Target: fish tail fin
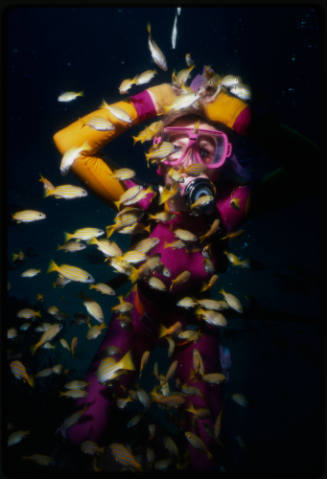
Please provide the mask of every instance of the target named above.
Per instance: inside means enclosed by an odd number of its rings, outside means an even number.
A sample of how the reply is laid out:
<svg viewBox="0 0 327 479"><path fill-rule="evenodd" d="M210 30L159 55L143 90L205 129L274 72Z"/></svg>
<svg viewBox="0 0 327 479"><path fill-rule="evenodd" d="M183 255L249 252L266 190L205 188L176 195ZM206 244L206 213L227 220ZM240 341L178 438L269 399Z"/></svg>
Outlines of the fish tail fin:
<svg viewBox="0 0 327 479"><path fill-rule="evenodd" d="M47 197L53 194L54 189L47 187L45 187L44 193L44 197Z"/></svg>
<svg viewBox="0 0 327 479"><path fill-rule="evenodd" d="M79 91L78 94L78 96L84 96L84 91Z"/></svg>
<svg viewBox="0 0 327 479"><path fill-rule="evenodd" d="M118 200L113 202L115 206L117 209L118 211L120 207L120 200Z"/></svg>
<svg viewBox="0 0 327 479"><path fill-rule="evenodd" d="M28 384L32 387L34 387L34 383L35 384L33 376L28 375L26 379L27 379Z"/></svg>
<svg viewBox="0 0 327 479"><path fill-rule="evenodd" d="M41 311L36 311L35 314L36 316L41 317Z"/></svg>
<svg viewBox="0 0 327 479"><path fill-rule="evenodd" d="M160 338L165 335L166 332L168 328L167 329L164 325L160 325L159 332L159 338Z"/></svg>
<svg viewBox="0 0 327 479"><path fill-rule="evenodd" d="M91 239L87 241L87 243L92 245L93 244L97 244L97 242L96 238L92 237L94 238L91 238Z"/></svg>
<svg viewBox="0 0 327 479"><path fill-rule="evenodd" d="M41 343L39 342L41 341L37 342L34 346L31 347L31 352L33 356L39 347Z"/></svg>
<svg viewBox="0 0 327 479"><path fill-rule="evenodd" d="M106 229L105 227L106 231L107 238L110 238L112 235L114 231L114 227L113 225L109 225L111 226L107 226Z"/></svg>
<svg viewBox="0 0 327 479"><path fill-rule="evenodd" d="M13 253L12 256L12 260L15 261L18 259L19 255L18 253Z"/></svg>
<svg viewBox="0 0 327 479"><path fill-rule="evenodd" d="M57 271L57 264L53 261L55 260L51 260L48 267L47 273L54 272L52 271Z"/></svg>
<svg viewBox="0 0 327 479"><path fill-rule="evenodd" d="M132 266L131 267L131 272L129 276L130 279L132 283L135 283L137 280L139 276L139 272L138 269Z"/></svg>
<svg viewBox="0 0 327 479"><path fill-rule="evenodd" d="M133 362L131 353L132 352L128 351L119 362L120 362L122 369L133 370L131 371L135 370L135 366Z"/></svg>
<svg viewBox="0 0 327 479"><path fill-rule="evenodd" d="M68 242L73 236L72 234L68 233L65 232L64 235L65 238L65 242Z"/></svg>
<svg viewBox="0 0 327 479"><path fill-rule="evenodd" d="M136 136L132 136L133 141L133 145L134 145L138 142L136 141L139 141L139 138Z"/></svg>
<svg viewBox="0 0 327 479"><path fill-rule="evenodd" d="M147 30L150 36L151 36L151 25L149 21L147 24Z"/></svg>
<svg viewBox="0 0 327 479"><path fill-rule="evenodd" d="M106 101L104 100L103 100L100 106L100 108L107 108L108 105Z"/></svg>

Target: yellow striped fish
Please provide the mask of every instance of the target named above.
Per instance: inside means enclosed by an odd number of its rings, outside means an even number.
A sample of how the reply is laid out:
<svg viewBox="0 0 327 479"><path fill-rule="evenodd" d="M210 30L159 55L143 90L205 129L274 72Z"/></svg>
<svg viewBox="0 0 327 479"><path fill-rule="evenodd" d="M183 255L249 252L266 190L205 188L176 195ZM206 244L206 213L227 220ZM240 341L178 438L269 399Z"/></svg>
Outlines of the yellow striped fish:
<svg viewBox="0 0 327 479"><path fill-rule="evenodd" d="M182 173L184 173L190 176L197 176L201 174L206 170L206 166L204 164L198 163L194 163L186 167L182 167L180 171Z"/></svg>
<svg viewBox="0 0 327 479"><path fill-rule="evenodd" d="M62 325L58 324L54 324L43 333L40 339L32 348L32 353L34 354L40 346L50 341L61 331L62 327Z"/></svg>
<svg viewBox="0 0 327 479"><path fill-rule="evenodd" d="M107 103L104 99L102 105L101 103L101 108L105 108L117 119L125 123L132 123L132 120L128 114L125 110L119 107L107 104Z"/></svg>
<svg viewBox="0 0 327 479"><path fill-rule="evenodd" d="M103 117L98 116L94 116L89 119L85 124L85 125L90 127L98 131L111 131L115 130L115 127L110 121Z"/></svg>
<svg viewBox="0 0 327 479"><path fill-rule="evenodd" d="M17 317L23 319L31 319L37 317L41 317L41 312L39 311L34 310L30 308L23 308L17 312Z"/></svg>
<svg viewBox="0 0 327 479"><path fill-rule="evenodd" d="M189 231L184 229L179 228L175 230L174 229L174 233L177 238L182 240L183 241L188 242L192 242L197 241L197 236L193 233Z"/></svg>
<svg viewBox="0 0 327 479"><path fill-rule="evenodd" d="M12 219L19 223L24 222L22 223L27 223L36 221L41 220L46 218L46 214L40 211L34 210L22 210L12 214Z"/></svg>
<svg viewBox="0 0 327 479"><path fill-rule="evenodd" d="M89 283L94 282L94 278L86 271L78 267L70 265L64 264L59 266L52 260L51 260L48 268L47 273L53 272L53 271L57 272L62 276L72 281L80 282L85 283Z"/></svg>
<svg viewBox="0 0 327 479"><path fill-rule="evenodd" d="M240 301L236 296L231 293L226 292L224 289L220 289L219 292L223 295L225 300L229 306L231 308L240 313L244 312L243 311L243 307Z"/></svg>
<svg viewBox="0 0 327 479"><path fill-rule="evenodd" d="M91 339L95 339L101 334L102 330L106 328L107 327L104 322L99 325L92 326L87 332L86 337L86 338L90 340Z"/></svg>
<svg viewBox="0 0 327 479"><path fill-rule="evenodd" d="M57 97L57 101L62 102L69 102L79 97L84 95L84 92L82 91L75 92L73 91L67 91L62 93Z"/></svg>
<svg viewBox="0 0 327 479"><path fill-rule="evenodd" d="M88 241L89 244L93 244L96 245L98 250L108 257L113 257L122 255L122 252L120 248L115 242L107 240L108 239L102 239L98 240L97 238L93 238Z"/></svg>
<svg viewBox="0 0 327 479"><path fill-rule="evenodd" d="M128 262L130 264L137 264L146 260L147 258L146 253L142 252L138 250L131 250L124 253L124 255L119 259L121 259Z"/></svg>
<svg viewBox="0 0 327 479"><path fill-rule="evenodd" d="M160 242L160 239L156 237L150 237L152 238L147 238L140 241L135 245L133 249L134 251L138 251L145 254L147 253Z"/></svg>
<svg viewBox="0 0 327 479"><path fill-rule="evenodd" d="M87 143L89 142L85 142L79 147L75 147L71 148L65 152L61 160L60 166L60 170L63 175L66 175L70 169L77 158L81 155L83 151L87 151L91 150L91 146Z"/></svg>
<svg viewBox="0 0 327 479"><path fill-rule="evenodd" d="M187 93L177 96L177 97L172 104L164 108L164 113L166 114L171 111L179 111L183 109L187 108L197 101L200 97L199 93L191 92Z"/></svg>
<svg viewBox="0 0 327 479"><path fill-rule="evenodd" d="M100 283L95 284L91 284L89 287L90 289L94 289L99 292L103 294L110 295L110 296L116 294L115 290L105 283L100 282Z"/></svg>
<svg viewBox="0 0 327 479"><path fill-rule="evenodd" d="M213 457L212 453L208 450L205 444L199 436L190 431L184 432L187 439L194 448L201 450L206 454L209 460L213 458Z"/></svg>
<svg viewBox="0 0 327 479"><path fill-rule="evenodd" d="M151 81L153 77L157 74L157 71L155 70L147 70L143 72L135 77L135 84L138 85L142 85Z"/></svg>
<svg viewBox="0 0 327 479"><path fill-rule="evenodd" d="M105 233L102 229L91 227L85 227L75 230L72 234L70 233L65 233L65 240L66 242L73 238L82 240L87 241L92 239L92 238L101 236Z"/></svg>
<svg viewBox="0 0 327 479"><path fill-rule="evenodd" d="M26 368L22 362L18 360L15 360L10 363L10 368L12 372L16 379L22 379L26 382L32 387L34 386L34 379L27 372Z"/></svg>
<svg viewBox="0 0 327 479"><path fill-rule="evenodd" d="M104 322L104 315L101 307L100 304L93 300L92 300L86 299L88 300L83 301L83 303L88 312L94 319L100 323Z"/></svg>
<svg viewBox="0 0 327 479"><path fill-rule="evenodd" d="M128 92L133 85L136 84L136 77L132 78L127 78L122 81L119 86L119 90L120 94L124 94Z"/></svg>
<svg viewBox="0 0 327 479"><path fill-rule="evenodd" d="M83 188L78 186L67 184L63 184L65 185L59 185L53 188L49 188L45 191L44 196L46 197L50 196L54 196L57 199L71 199L80 198L84 197L88 195L88 192Z"/></svg>
<svg viewBox="0 0 327 479"><path fill-rule="evenodd" d="M132 139L133 137L134 144L139 141L143 144L146 141L148 141L152 139L154 135L155 135L160 131L163 126L163 122L160 120L150 124L150 125L145 128L140 132L139 132L137 136L133 136Z"/></svg>
<svg viewBox="0 0 327 479"><path fill-rule="evenodd" d="M97 376L100 383L104 383L113 379L120 375L122 372L122 370L132 370L130 371L136 370L132 360L131 352L129 351L118 361L111 357L106 357L101 361L97 370Z"/></svg>
<svg viewBox="0 0 327 479"><path fill-rule="evenodd" d="M30 278L35 276L41 272L41 269L31 268L28 269L21 273L21 277L28 277Z"/></svg>
<svg viewBox="0 0 327 479"><path fill-rule="evenodd" d="M132 187L127 189L120 197L118 201L114 202L118 210L120 206L120 204L126 203L124 202L133 198L142 190L142 186L140 185L136 185Z"/></svg>
<svg viewBox="0 0 327 479"><path fill-rule="evenodd" d="M58 245L57 248L57 250L62 250L66 252L75 252L80 251L86 248L88 246L78 240L75 241L73 240L62 245Z"/></svg>
<svg viewBox="0 0 327 479"><path fill-rule="evenodd" d="M133 178L136 174L135 171L129 168L122 168L115 170L115 171L113 175L116 178L120 180L125 180Z"/></svg>
<svg viewBox="0 0 327 479"><path fill-rule="evenodd" d="M151 27L150 23L147 24L148 38L148 44L152 58L155 63L158 67L164 71L167 71L168 68L165 56L161 50L152 38L151 31Z"/></svg>
<svg viewBox="0 0 327 479"><path fill-rule="evenodd" d="M143 469L141 465L136 459L131 451L121 443L113 443L109 445L111 452L116 461L123 465L138 471L143 471Z"/></svg>
<svg viewBox="0 0 327 479"><path fill-rule="evenodd" d="M151 147L151 148L148 153L144 154L148 163L149 161L150 160L162 160L173 153L179 149L179 147L177 147L173 144L167 141L163 141L158 147Z"/></svg>
<svg viewBox="0 0 327 479"><path fill-rule="evenodd" d="M174 70L173 72L172 75L173 84L174 83L181 87L186 84L187 81L191 72L195 67L194 63L187 68L180 70L176 75Z"/></svg>
<svg viewBox="0 0 327 479"><path fill-rule="evenodd" d="M141 360L139 370L139 376L140 378L144 367L148 360L150 355L150 351L148 350L146 350L143 354L141 358Z"/></svg>
<svg viewBox="0 0 327 479"><path fill-rule="evenodd" d="M131 311L132 308L133 310L133 304L124 300L122 295L118 296L119 303L111 308L113 311L117 311L121 313L125 313Z"/></svg>
<svg viewBox="0 0 327 479"><path fill-rule="evenodd" d="M115 223L111 225L106 226L106 233L108 238L110 238L112 234L116 231L120 232L125 229L129 227L132 227L138 224L138 216L134 214L129 214L129 213L122 216L119 216L119 218L115 218ZM121 200L118 200L117 205L118 209L119 207L118 202ZM136 198L137 194L136 196L133 198Z"/></svg>

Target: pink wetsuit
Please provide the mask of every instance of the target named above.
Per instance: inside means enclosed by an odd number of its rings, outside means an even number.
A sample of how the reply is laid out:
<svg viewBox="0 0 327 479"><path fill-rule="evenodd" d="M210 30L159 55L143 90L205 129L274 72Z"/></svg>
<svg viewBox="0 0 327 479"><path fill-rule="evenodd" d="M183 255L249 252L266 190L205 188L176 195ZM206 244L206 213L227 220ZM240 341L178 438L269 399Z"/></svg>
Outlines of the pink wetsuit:
<svg viewBox="0 0 327 479"><path fill-rule="evenodd" d="M115 314L112 318L103 341L90 367L86 379L89 383L87 396L76 401L78 409L88 405L80 421L66 431L66 435L71 442L77 445L87 439L101 442L101 436L110 425L109 414L113 412L116 406L112 398L113 392L118 393L120 383L127 388L136 373L130 372L121 375L115 382L114 387L109 389L97 381L96 370L104 350L113 345L120 349L119 353L113 356L118 360L130 349L137 370L144 351L153 349L158 343L158 332L160 324L169 326L180 320L184 328L190 322L190 313L176 306L176 299L190 294L195 295L215 272L206 272L204 258L201 251L189 252L183 249L164 248L164 243L176 240L172 229L183 228L192 231L199 235L207 232L215 216L193 216L183 213L179 213L167 223L156 223L149 236L159 238L160 242L151 251L149 255L160 253L162 263L169 269L171 276L167 277L157 272L155 274L169 286L172 280L185 270L191 271L191 277L187 283L176 285L171 293L155 291L143 282L138 283L137 294L134 290L124 299L136 305L136 293L145 312L141 314L136 306L131 312L132 328L124 328ZM199 378L189 379L193 366L192 355L195 348L199 351L203 359L205 372L209 373L221 371L219 356L219 342L217 328L201 321L202 333L197 341L181 344L177 342L171 361L178 360L178 366L174 377L179 378L182 384L196 387L203 393L186 395L186 402L182 407L184 416L183 427L185 431L193 431L203 440L210 451L214 446L214 441L208 432L213 425L222 407L221 386L216 384L210 384ZM232 186L219 189L219 195L216 199L217 213L227 233L236 228L245 217L250 190L248 186ZM217 469L218 465L215 459L209 460L204 452L188 443L192 467L201 470ZM194 418L193 414L184 410L192 404L196 408L209 408L211 415L204 418ZM151 193L137 205L145 210L149 207ZM211 257L214 267L219 271L219 257ZM239 200L238 209L234 208L230 201L232 197ZM127 180L126 186L131 187L134 182ZM191 428L195 420L195 429ZM199 325L200 321L194 321Z"/></svg>

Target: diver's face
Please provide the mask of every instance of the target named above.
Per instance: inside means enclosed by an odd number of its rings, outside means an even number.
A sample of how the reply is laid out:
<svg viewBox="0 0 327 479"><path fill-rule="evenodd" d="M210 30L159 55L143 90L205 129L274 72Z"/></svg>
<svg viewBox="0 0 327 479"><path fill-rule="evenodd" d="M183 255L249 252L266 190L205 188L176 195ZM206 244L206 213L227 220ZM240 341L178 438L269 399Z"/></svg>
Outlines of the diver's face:
<svg viewBox="0 0 327 479"><path fill-rule="evenodd" d="M198 137L196 149L189 148L190 142L188 134L179 132L168 132L168 141L177 147L176 151L169 156L170 160L174 161L185 155L182 162L173 166L173 168L179 171L183 168L186 168L195 163L199 163L199 159L198 155L200 155L202 163L212 163L216 148L216 139L208 134L203 134ZM185 119L180 119L168 126L174 126L192 128L196 127L202 129L216 131L216 128L205 122L196 123L196 122ZM165 184L169 185L173 182L172 178L167 175L172 165L162 165ZM217 180L217 170L207 168L201 176L205 176L211 180Z"/></svg>

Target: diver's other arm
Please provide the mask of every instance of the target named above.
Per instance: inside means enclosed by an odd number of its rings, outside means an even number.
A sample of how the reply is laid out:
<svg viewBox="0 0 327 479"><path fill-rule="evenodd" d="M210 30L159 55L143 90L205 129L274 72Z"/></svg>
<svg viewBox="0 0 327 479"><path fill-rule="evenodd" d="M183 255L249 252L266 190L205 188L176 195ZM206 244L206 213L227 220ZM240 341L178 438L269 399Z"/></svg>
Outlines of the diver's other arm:
<svg viewBox="0 0 327 479"><path fill-rule="evenodd" d="M76 176L103 199L111 204L118 199L125 189L122 183L113 177L111 168L100 158L95 156L100 149L122 133L133 126L163 113L164 107L172 102L176 96L170 84L163 84L149 88L129 98L110 105L103 104L100 108L80 118L71 124L55 133L53 139L57 148L62 155L72 148L81 146L86 141L90 148L81 154L74 162L71 168ZM114 128L108 131L97 130L87 123L98 117L108 120ZM131 121L124 121L119 119L109 110L108 106L122 109L129 117Z"/></svg>

